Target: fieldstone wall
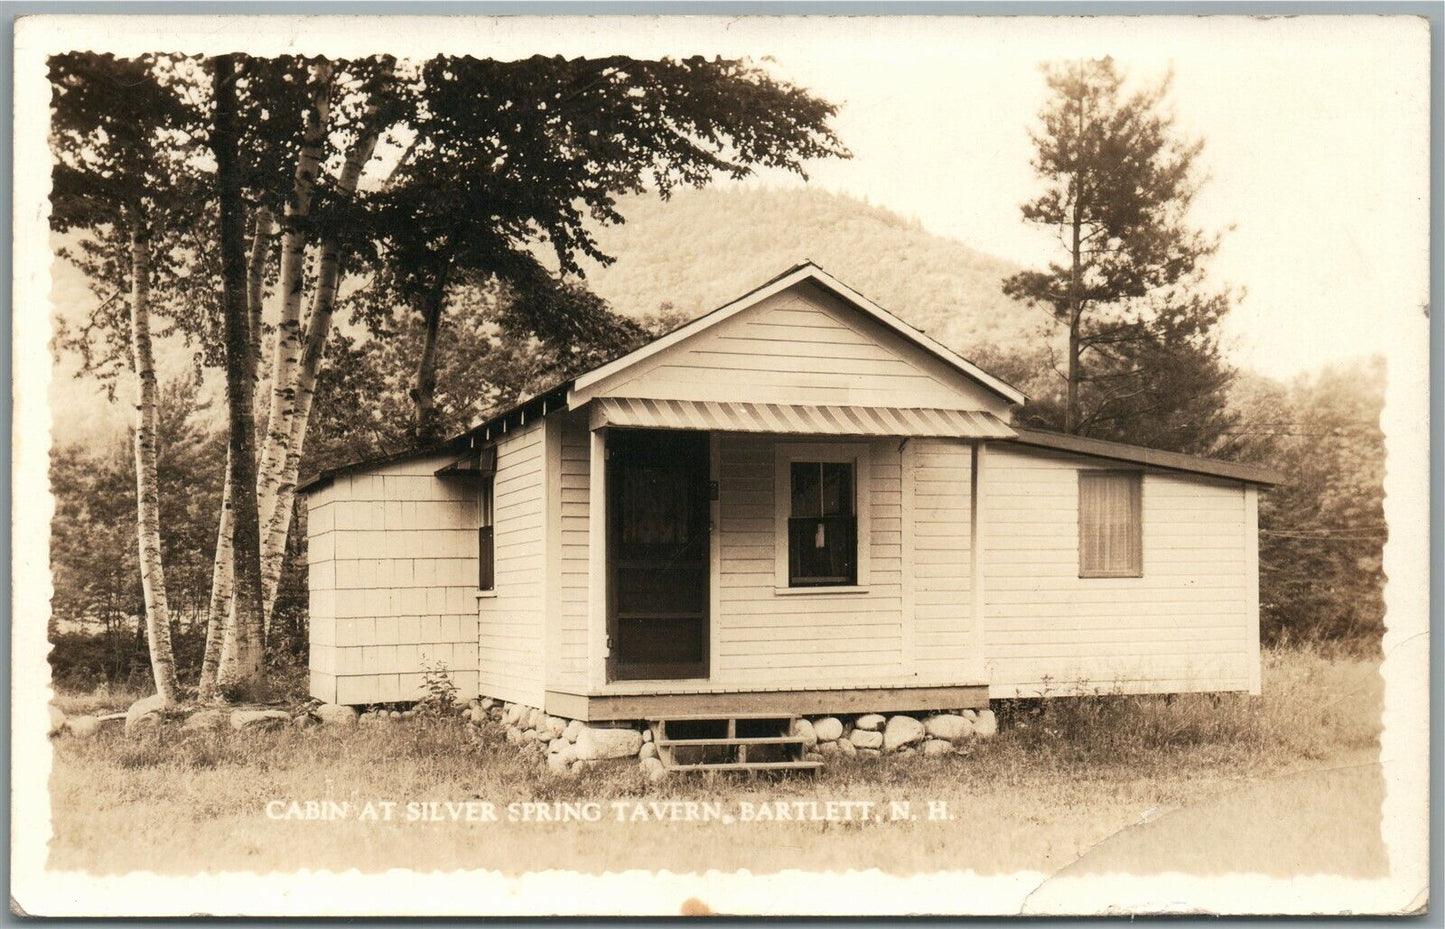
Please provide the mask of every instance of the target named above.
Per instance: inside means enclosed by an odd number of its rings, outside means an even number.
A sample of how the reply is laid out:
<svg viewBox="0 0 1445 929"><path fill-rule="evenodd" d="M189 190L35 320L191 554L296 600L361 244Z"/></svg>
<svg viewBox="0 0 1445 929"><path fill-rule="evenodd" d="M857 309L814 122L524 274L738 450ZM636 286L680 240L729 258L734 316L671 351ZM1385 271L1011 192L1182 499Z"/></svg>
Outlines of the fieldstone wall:
<svg viewBox="0 0 1445 929"><path fill-rule="evenodd" d="M659 779L666 774L658 758L651 731L642 723L588 723L549 715L539 708L484 698L469 702L468 710L472 724L480 726L492 720L501 724L506 742L541 756L552 773L560 775L574 774L588 767L625 760L636 760L651 780Z"/></svg>
<svg viewBox="0 0 1445 929"><path fill-rule="evenodd" d="M955 713L940 713L923 717L901 714L888 717L881 714L865 714L849 717L830 716L796 720L792 734L804 737L809 760L826 760L837 757L881 758L884 754L899 757L968 754L975 739L993 737L998 730L995 714L990 710L965 709Z"/></svg>
<svg viewBox="0 0 1445 929"><path fill-rule="evenodd" d="M805 760L826 761L831 758L931 757L969 753L974 740L994 736L999 728L992 710L967 710L923 716L868 714L797 719L790 734L803 738ZM486 698L471 701L467 709L473 724L480 726L491 720L501 724L507 742L542 756L549 770L558 775L573 774L589 766L635 758L649 778L657 781L666 775L649 728L643 722L589 723L549 715L538 708Z"/></svg>

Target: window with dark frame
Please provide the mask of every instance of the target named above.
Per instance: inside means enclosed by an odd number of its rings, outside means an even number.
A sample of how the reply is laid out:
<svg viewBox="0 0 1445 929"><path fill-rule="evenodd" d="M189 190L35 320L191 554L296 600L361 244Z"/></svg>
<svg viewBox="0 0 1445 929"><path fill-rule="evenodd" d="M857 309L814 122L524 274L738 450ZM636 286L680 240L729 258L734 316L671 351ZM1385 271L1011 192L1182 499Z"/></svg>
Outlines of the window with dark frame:
<svg viewBox="0 0 1445 929"><path fill-rule="evenodd" d="M479 493L478 566L478 589L482 591L495 591L495 550L494 527L494 473L482 475Z"/></svg>
<svg viewBox="0 0 1445 929"><path fill-rule="evenodd" d="M857 523L855 509L855 470L853 462L794 461L790 463L791 500L788 523L788 578L790 587L827 586L854 586L857 582Z"/></svg>
<svg viewBox="0 0 1445 929"><path fill-rule="evenodd" d="M1093 470L1079 472L1078 496L1079 544L1079 576L1085 578L1142 577L1142 474L1138 472Z"/></svg>

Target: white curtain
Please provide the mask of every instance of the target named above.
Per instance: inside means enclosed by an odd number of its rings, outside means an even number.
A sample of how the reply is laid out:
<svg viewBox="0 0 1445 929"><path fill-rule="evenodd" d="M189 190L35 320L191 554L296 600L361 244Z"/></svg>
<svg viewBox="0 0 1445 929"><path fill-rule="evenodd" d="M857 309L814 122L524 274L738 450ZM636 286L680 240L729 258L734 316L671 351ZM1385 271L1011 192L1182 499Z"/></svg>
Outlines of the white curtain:
<svg viewBox="0 0 1445 929"><path fill-rule="evenodd" d="M1142 573L1141 475L1137 473L1086 471L1079 474L1079 520L1080 574L1087 576L1136 576Z"/></svg>

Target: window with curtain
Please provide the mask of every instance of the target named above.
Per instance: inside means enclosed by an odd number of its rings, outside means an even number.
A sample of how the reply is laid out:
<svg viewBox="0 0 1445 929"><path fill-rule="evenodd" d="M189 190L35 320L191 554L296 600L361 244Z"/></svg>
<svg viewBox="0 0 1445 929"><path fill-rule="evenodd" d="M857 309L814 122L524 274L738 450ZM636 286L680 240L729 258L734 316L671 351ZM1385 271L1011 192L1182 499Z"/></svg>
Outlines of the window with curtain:
<svg viewBox="0 0 1445 929"><path fill-rule="evenodd" d="M788 522L789 586L851 586L857 584L857 527L855 511L855 475L853 462L793 461L790 465L791 506Z"/></svg>
<svg viewBox="0 0 1445 929"><path fill-rule="evenodd" d="M1080 471L1079 476L1079 571L1080 577L1142 577L1142 474L1137 472L1099 471Z"/></svg>
<svg viewBox="0 0 1445 929"><path fill-rule="evenodd" d="M495 589L494 495L494 474L487 474L482 478L480 487L478 543L479 565L478 590L491 591Z"/></svg>

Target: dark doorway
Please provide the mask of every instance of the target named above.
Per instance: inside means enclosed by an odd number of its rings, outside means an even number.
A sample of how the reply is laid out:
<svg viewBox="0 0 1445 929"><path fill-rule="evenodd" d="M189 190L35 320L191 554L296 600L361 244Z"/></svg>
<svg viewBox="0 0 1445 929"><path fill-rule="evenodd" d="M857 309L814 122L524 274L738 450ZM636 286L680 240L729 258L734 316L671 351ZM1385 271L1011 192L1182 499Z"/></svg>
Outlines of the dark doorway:
<svg viewBox="0 0 1445 929"><path fill-rule="evenodd" d="M613 429L607 435L607 517L609 680L704 678L708 676L710 536L709 487L709 435L705 432Z"/></svg>

